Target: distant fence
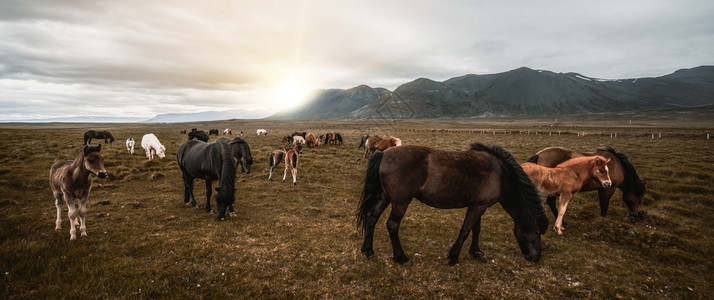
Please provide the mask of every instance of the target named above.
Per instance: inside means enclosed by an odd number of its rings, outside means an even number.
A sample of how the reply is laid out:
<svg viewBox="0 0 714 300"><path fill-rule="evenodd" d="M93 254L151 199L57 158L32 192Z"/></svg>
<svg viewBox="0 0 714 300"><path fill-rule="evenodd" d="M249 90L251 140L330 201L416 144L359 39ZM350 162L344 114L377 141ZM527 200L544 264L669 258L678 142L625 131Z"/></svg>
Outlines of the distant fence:
<svg viewBox="0 0 714 300"><path fill-rule="evenodd" d="M420 132L443 133L456 133L479 134L511 134L544 135L565 135L588 136L598 135L601 136L607 136L614 138L625 136L632 137L650 137L653 139L669 137L682 137L703 138L710 139L710 131L686 130L656 131L650 130L559 130L525 130L503 129L413 129L395 128L391 131L404 132Z"/></svg>

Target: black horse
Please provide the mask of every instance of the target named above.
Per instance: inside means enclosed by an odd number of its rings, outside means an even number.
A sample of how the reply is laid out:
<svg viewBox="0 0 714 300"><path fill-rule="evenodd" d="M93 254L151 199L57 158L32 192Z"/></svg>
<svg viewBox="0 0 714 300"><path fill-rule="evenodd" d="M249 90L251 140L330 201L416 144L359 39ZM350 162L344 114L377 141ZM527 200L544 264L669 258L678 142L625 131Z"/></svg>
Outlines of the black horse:
<svg viewBox="0 0 714 300"><path fill-rule="evenodd" d="M208 134L211 135L217 135L218 137L219 133L218 129L210 129Z"/></svg>
<svg viewBox="0 0 714 300"><path fill-rule="evenodd" d="M220 138L212 143L206 143L202 141L190 140L183 143L179 148L177 154L177 159L181 170L183 174L183 179L185 187L184 202L189 205L189 196L191 206L197 207L193 191L193 183L196 178L204 179L206 182L206 211L211 212L210 202L212 182L214 180L219 180L218 193L216 197L216 203L218 212L217 216L218 220L225 220L226 207L232 216L236 216L232 205L235 200L235 178L236 168L233 159L233 151L228 138Z"/></svg>
<svg viewBox="0 0 714 300"><path fill-rule="evenodd" d="M610 200L617 188L621 189L622 193L622 199L626 204L630 210L631 217L642 218L644 215L643 198L646 191L645 182L641 179L625 153L618 152L609 146L601 146L593 152L583 152L557 147L553 147L542 149L536 154L528 158L527 162L535 163L547 167L551 168L567 160L577 157L599 155L609 159L608 165L612 186L606 189L595 182L590 182L584 185L580 191L588 191L597 190L599 199L602 218L606 215L609 205ZM556 217L558 214L558 210L555 204L556 198L553 196L547 196L547 202Z"/></svg>
<svg viewBox="0 0 714 300"><path fill-rule="evenodd" d="M188 140L192 140L193 138L197 138L196 139L204 142L208 142L209 138L208 134L204 131L192 131L188 133Z"/></svg>
<svg viewBox="0 0 714 300"><path fill-rule="evenodd" d="M539 261L541 256L541 236L547 228L548 221L537 190L519 164L509 152L498 146L474 143L468 151L446 151L412 145L388 148L383 152L378 151L369 158L357 217L358 223L364 233L364 240L361 250L367 257L374 256L373 237L375 225L383 211L392 203L392 209L386 224L392 244L394 261L406 265L411 265L409 258L404 254L398 234L400 223L413 197L434 208L467 208L466 216L457 239L448 253L449 265L457 265L462 245L470 232L474 232L470 252L476 259L484 256L478 245L481 217L488 207L498 202L515 222L513 231L523 254L528 261Z"/></svg>
<svg viewBox="0 0 714 300"><path fill-rule="evenodd" d="M248 143L239 137L237 137L229 142L231 147L233 155L237 161L236 168L240 165L241 167L241 172L245 174L249 174L253 160Z"/></svg>
<svg viewBox="0 0 714 300"><path fill-rule="evenodd" d="M89 130L84 133L84 142L85 146L90 144L92 139L104 139L105 144L109 143L110 145L115 140L112 134L108 131L93 130Z"/></svg>

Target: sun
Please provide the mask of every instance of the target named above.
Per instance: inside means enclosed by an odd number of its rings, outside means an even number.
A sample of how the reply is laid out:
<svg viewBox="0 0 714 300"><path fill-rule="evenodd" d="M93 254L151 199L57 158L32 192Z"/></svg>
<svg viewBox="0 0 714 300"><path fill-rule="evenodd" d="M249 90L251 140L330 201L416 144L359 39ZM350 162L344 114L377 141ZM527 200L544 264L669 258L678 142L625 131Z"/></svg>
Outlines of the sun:
<svg viewBox="0 0 714 300"><path fill-rule="evenodd" d="M305 99L309 93L309 89L306 85L299 82L295 80L287 80L280 83L275 86L272 92L272 100L275 104L280 106L284 108L293 108L299 106Z"/></svg>

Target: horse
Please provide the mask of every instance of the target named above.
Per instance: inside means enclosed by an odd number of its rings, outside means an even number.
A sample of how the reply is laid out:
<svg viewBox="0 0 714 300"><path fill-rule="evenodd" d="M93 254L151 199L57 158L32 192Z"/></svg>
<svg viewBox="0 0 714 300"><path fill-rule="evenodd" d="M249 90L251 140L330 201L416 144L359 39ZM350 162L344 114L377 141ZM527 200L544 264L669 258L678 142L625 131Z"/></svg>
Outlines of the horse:
<svg viewBox="0 0 714 300"><path fill-rule="evenodd" d="M466 151L447 151L413 145L395 147L376 152L369 158L357 215L357 223L364 235L361 252L369 258L374 255L373 244L374 227L380 216L390 203L392 207L387 226L393 249L393 261L405 265L411 265L410 259L404 254L398 234L401 221L413 197L432 207L443 209L467 207L466 216L457 239L448 253L449 265L458 265L461 248L469 233L474 232L469 253L479 260L485 256L479 247L478 242L481 226L481 217L487 209L498 201L514 221L514 233L522 253L527 261L538 262L541 257L541 238L548 226L548 221L537 190L510 152L496 145L486 145L476 142Z"/></svg>
<svg viewBox="0 0 714 300"><path fill-rule="evenodd" d="M365 144L367 140L372 136L370 135L363 135L362 137L361 135L361 140L359 146L358 144L358 149L361 148L365 147Z"/></svg>
<svg viewBox="0 0 714 300"><path fill-rule="evenodd" d="M302 154L302 149L300 145L297 145L296 147L286 150L285 157L285 166L284 175L282 180L283 184L285 181L288 169L289 168L291 169L291 173L293 180L293 185L296 185L298 168L298 163L299 155Z"/></svg>
<svg viewBox="0 0 714 300"><path fill-rule="evenodd" d="M334 133L327 133L325 134L320 136L320 140L326 145L330 145L334 139L335 141L336 139Z"/></svg>
<svg viewBox="0 0 714 300"><path fill-rule="evenodd" d="M91 174L95 174L98 178L104 178L108 175L103 162L103 157L100 152L102 148L101 144L95 146L93 145L85 146L81 153L73 160L61 161L56 162L51 166L49 179L50 184L55 200L57 211L56 226L55 230L61 230L61 221L62 203L66 201L68 208L68 213L70 228L70 240L76 240L76 225L79 223L81 236L87 236L85 219L87 210L86 205L91 188L92 183ZM74 205L78 204L78 210ZM79 222L76 219L79 214ZM80 200L75 203L75 199Z"/></svg>
<svg viewBox="0 0 714 300"><path fill-rule="evenodd" d="M364 158L366 159L373 153L377 150L383 151L391 147L400 146L403 144L399 138L392 137L386 138L381 138L378 136L371 136L365 143L365 153Z"/></svg>
<svg viewBox="0 0 714 300"><path fill-rule="evenodd" d="M286 136L282 139L281 143L285 143L289 144L293 142L293 137L291 136Z"/></svg>
<svg viewBox="0 0 714 300"><path fill-rule="evenodd" d="M182 130L181 129L180 134L185 134L188 132L186 130Z"/></svg>
<svg viewBox="0 0 714 300"><path fill-rule="evenodd" d="M218 136L219 134L219 130L217 129L210 129L208 134L210 135L214 135Z"/></svg>
<svg viewBox="0 0 714 300"><path fill-rule="evenodd" d="M197 138L196 139L204 142L208 142L209 138L209 135L204 131L199 131L195 130L197 131L192 131L189 133L188 134L188 140L192 140L193 138Z"/></svg>
<svg viewBox="0 0 714 300"><path fill-rule="evenodd" d="M227 128L225 129L224 129L223 133L224 135L229 134L227 135L232 135L232 130L228 128Z"/></svg>
<svg viewBox="0 0 714 300"><path fill-rule="evenodd" d="M292 137L293 141L293 144L297 145L301 144L305 144L306 143L305 139L301 136L294 136Z"/></svg>
<svg viewBox="0 0 714 300"><path fill-rule="evenodd" d="M248 143L239 137L237 137L229 142L234 158L237 160L236 167L237 168L239 164L241 167L241 172L245 174L250 174L250 169L253 163L252 155ZM245 168L243 167L245 163Z"/></svg>
<svg viewBox="0 0 714 300"><path fill-rule="evenodd" d="M337 133L335 133L336 138L337 142L337 145L343 145L343 140L341 134Z"/></svg>
<svg viewBox="0 0 714 300"><path fill-rule="evenodd" d="M286 153L292 148L287 148L284 150L276 150L271 153L269 159L270 168L270 172L268 180L271 181L273 176L274 171L281 162L285 161L286 157ZM296 148L298 154L302 154L302 147L299 143L295 148ZM283 181L284 183L284 178Z"/></svg>
<svg viewBox="0 0 714 300"><path fill-rule="evenodd" d="M135 143L134 139L130 137L126 141L127 151L128 149L129 153L133 155L134 153L134 149Z"/></svg>
<svg viewBox="0 0 714 300"><path fill-rule="evenodd" d="M307 133L308 132L293 132L291 136L293 137L298 136L302 136L300 137L305 138Z"/></svg>
<svg viewBox="0 0 714 300"><path fill-rule="evenodd" d="M305 144L309 147L317 147L320 145L320 141L317 139L313 133L307 133L305 137Z"/></svg>
<svg viewBox="0 0 714 300"><path fill-rule="evenodd" d="M154 158L154 153L156 153L161 159L165 157L165 152L166 148L162 145L158 139L153 133L149 133L142 137L141 146L145 149L147 158L151 160Z"/></svg>
<svg viewBox="0 0 714 300"><path fill-rule="evenodd" d="M527 162L521 165L523 169L535 185L549 196L559 196L560 200L559 208L554 228L559 235L562 234L562 220L569 201L581 188L585 184L593 180L597 181L603 188L608 189L612 184L609 174L607 164L610 161L601 156L591 156L589 157L583 157L573 158L562 163L552 168L544 167L537 164Z"/></svg>
<svg viewBox="0 0 714 300"><path fill-rule="evenodd" d="M612 185L610 188L603 188L595 182L591 182L584 185L580 191L588 191L597 190L598 194L602 218L606 215L609 205L610 200L618 187L622 192L622 199L628 207L630 211L630 215L635 218L642 218L644 215L643 202L643 198L646 191L645 183L639 176L633 165L629 160L627 154L619 152L608 146L602 146L597 148L594 152L583 152L557 147L553 147L542 149L534 155L527 159L527 162L535 163L547 167L553 167L571 158L585 156L601 155L609 160L608 167ZM554 215L557 217L558 213L555 203L555 197L547 196L547 202Z"/></svg>
<svg viewBox="0 0 714 300"><path fill-rule="evenodd" d="M112 144L115 139L114 138L112 134L108 131L89 130L84 133L84 145L88 145L90 144L92 139L104 139L104 143L107 144L107 143Z"/></svg>
<svg viewBox="0 0 714 300"><path fill-rule="evenodd" d="M216 203L218 212L217 217L218 220L225 220L225 213L227 208L232 216L236 216L232 205L235 200L235 178L236 168L233 162L233 152L229 139L221 137L212 143L206 143L202 141L192 140L185 141L179 148L177 152L177 159L182 172L185 190L184 193L184 203L198 208L195 199L193 191L193 183L196 178L204 179L206 182L206 212L212 212L210 205L210 199L212 192L212 180L219 180L219 187L215 189L217 190ZM189 197L191 200L189 204Z"/></svg>
<svg viewBox="0 0 714 300"><path fill-rule="evenodd" d="M324 135L324 144L327 145L342 145L342 136L338 133L327 133Z"/></svg>
<svg viewBox="0 0 714 300"><path fill-rule="evenodd" d="M256 131L257 135L266 135L268 134L267 130L263 129L259 129Z"/></svg>

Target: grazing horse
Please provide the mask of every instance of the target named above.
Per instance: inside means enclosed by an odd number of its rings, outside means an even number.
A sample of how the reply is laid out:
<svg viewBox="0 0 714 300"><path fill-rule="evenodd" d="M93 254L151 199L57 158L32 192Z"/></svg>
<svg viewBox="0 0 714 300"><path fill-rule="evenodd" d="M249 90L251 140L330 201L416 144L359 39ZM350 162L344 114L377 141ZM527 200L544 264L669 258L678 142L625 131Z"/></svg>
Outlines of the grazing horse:
<svg viewBox="0 0 714 300"><path fill-rule="evenodd" d="M204 142L208 142L209 138L209 135L204 131L190 131L192 132L188 133L188 140L192 140L193 138L197 138L196 139Z"/></svg>
<svg viewBox="0 0 714 300"><path fill-rule="evenodd" d="M195 199L193 191L193 183L196 178L204 179L206 182L206 212L212 212L210 205L210 199L212 192L212 180L219 180L218 193L216 197L216 203L218 212L217 216L218 220L225 220L225 213L227 207L232 217L236 215L232 205L235 200L235 178L236 168L233 159L233 151L228 138L219 138L212 143L206 143L202 141L190 140L183 143L179 148L177 152L177 159L182 172L185 189L184 196L184 202L188 205L198 208Z"/></svg>
<svg viewBox="0 0 714 300"><path fill-rule="evenodd" d="M210 129L209 131L209 135L214 135L218 136L219 134L219 130L217 129Z"/></svg>
<svg viewBox="0 0 714 300"><path fill-rule="evenodd" d="M324 144L327 145L342 145L342 136L338 133L327 133L324 135Z"/></svg>
<svg viewBox="0 0 714 300"><path fill-rule="evenodd" d="M342 144L343 146L343 139L341 134L337 133L335 133L336 138L337 142L336 143L341 146Z"/></svg>
<svg viewBox="0 0 714 300"><path fill-rule="evenodd" d="M229 134L227 135L232 135L232 130L228 128L227 128L225 129L224 129L223 133L224 135Z"/></svg>
<svg viewBox="0 0 714 300"><path fill-rule="evenodd" d="M165 157L165 152L166 148L163 146L155 135L151 133L142 136L141 146L145 149L147 158L151 160L154 158L154 153L156 153L161 159Z"/></svg>
<svg viewBox="0 0 714 300"><path fill-rule="evenodd" d="M305 137L305 144L309 147L318 147L320 144L319 138L318 140L313 133L307 133Z"/></svg>
<svg viewBox="0 0 714 300"><path fill-rule="evenodd" d="M381 138L378 136L371 136L365 143L365 153L364 158L367 158L373 153L377 150L383 151L390 147L401 146L402 144L401 139L393 137L385 138Z"/></svg>
<svg viewBox="0 0 714 300"><path fill-rule="evenodd" d="M282 180L283 184L285 181L288 169L289 168L291 169L291 173L293 180L293 185L296 185L298 168L298 163L299 155L302 154L302 149L300 145L299 145L286 151L284 160L285 166L284 175Z"/></svg>
<svg viewBox="0 0 714 300"><path fill-rule="evenodd" d="M257 135L266 135L268 134L267 130L263 129L259 129L256 131Z"/></svg>
<svg viewBox="0 0 714 300"><path fill-rule="evenodd" d="M87 210L86 205L91 188L92 180L90 175L93 173L100 178L105 178L107 173L103 163L103 157L100 152L102 147L100 143L97 147L93 145L85 146L81 153L76 157L74 161L69 160L55 162L51 168L49 178L50 184L55 200L57 211L56 226L55 230L61 229L61 219L62 203L66 201L68 208L68 213L70 228L70 240L76 240L76 225L79 223L81 236L87 236L85 219ZM78 210L74 205L78 203ZM79 222L77 220L77 215L79 215ZM80 200L75 203L75 199Z"/></svg>
<svg viewBox="0 0 714 300"><path fill-rule="evenodd" d="M585 184L593 180L597 181L602 187L606 189L611 187L612 183L609 176L609 170L607 166L608 160L601 156L592 156L588 157L580 157L571 159L559 164L553 168L544 167L537 164L527 162L521 165L523 169L535 185L549 196L559 196L560 202L557 218L555 222L554 228L559 235L562 234L562 221L569 201L581 188Z"/></svg>
<svg viewBox="0 0 714 300"><path fill-rule="evenodd" d="M641 179L625 153L618 152L609 146L598 147L595 152L580 152L559 147L553 147L542 149L536 154L527 159L528 162L535 163L547 167L553 167L567 160L575 157L599 155L609 159L608 167L612 185L610 188L604 188L595 182L591 182L584 185L580 191L588 191L597 190L598 194L602 218L606 215L611 197L618 188L622 190L622 199L626 204L630 211L630 215L636 218L640 218L644 216L643 203L643 198L646 191L645 182ZM548 195L547 202L555 216L559 215L555 204L555 197Z"/></svg>
<svg viewBox="0 0 714 300"><path fill-rule="evenodd" d="M285 161L286 157L286 151L288 151L292 148L287 148L284 150L276 150L272 152L269 158L270 168L270 172L268 180L271 181L273 176L274 171L281 162ZM302 147L299 143L295 148L297 149L298 154L302 154Z"/></svg>
<svg viewBox="0 0 714 300"><path fill-rule="evenodd" d="M361 135L361 140L359 146L358 144L358 149L361 148L365 147L366 141L372 136L370 135L363 135L362 137Z"/></svg>
<svg viewBox="0 0 714 300"><path fill-rule="evenodd" d="M293 137L291 136L286 136L282 139L282 143L286 143L289 144L293 142Z"/></svg>
<svg viewBox="0 0 714 300"><path fill-rule="evenodd" d="M304 138L306 137L307 132L293 132L291 136L293 137L298 136L300 136Z"/></svg>
<svg viewBox="0 0 714 300"><path fill-rule="evenodd" d="M84 133L84 145L88 145L90 144L92 139L104 139L104 143L107 144L107 143L112 144L114 140L114 138L112 134L108 131L89 130Z"/></svg>
<svg viewBox="0 0 714 300"><path fill-rule="evenodd" d="M182 130L181 129L180 134L185 134L188 132L186 130Z"/></svg>
<svg viewBox="0 0 714 300"><path fill-rule="evenodd" d="M239 137L237 137L232 140L228 143L231 147L233 155L237 161L236 168L240 165L241 167L241 172L245 174L250 174L250 169L253 163L252 155L248 143ZM245 168L243 167L245 163Z"/></svg>
<svg viewBox="0 0 714 300"><path fill-rule="evenodd" d="M296 145L303 144L304 144L306 143L305 139L301 136L294 136L292 137L293 141L292 143Z"/></svg>
<svg viewBox="0 0 714 300"><path fill-rule="evenodd" d="M389 148L383 152L376 152L369 158L357 217L358 225L364 233L364 240L361 250L368 258L374 255L373 244L374 228L380 216L389 204L393 206L386 224L392 244L394 262L411 266L409 258L404 254L398 234L401 220L413 198L433 207L443 209L467 207L466 216L458 236L448 254L449 265L457 265L461 248L469 233L474 232L469 252L476 258L482 258L484 254L479 247L478 242L481 226L481 217L487 209L498 201L514 221L514 233L522 253L528 261L539 261L541 256L541 236L548 227L548 221L536 188L510 153L499 146L474 143L466 151L447 151L413 145Z"/></svg>
<svg viewBox="0 0 714 300"><path fill-rule="evenodd" d="M135 143L134 139L130 137L126 141L127 151L128 149L129 153L133 155L134 153L134 149Z"/></svg>

